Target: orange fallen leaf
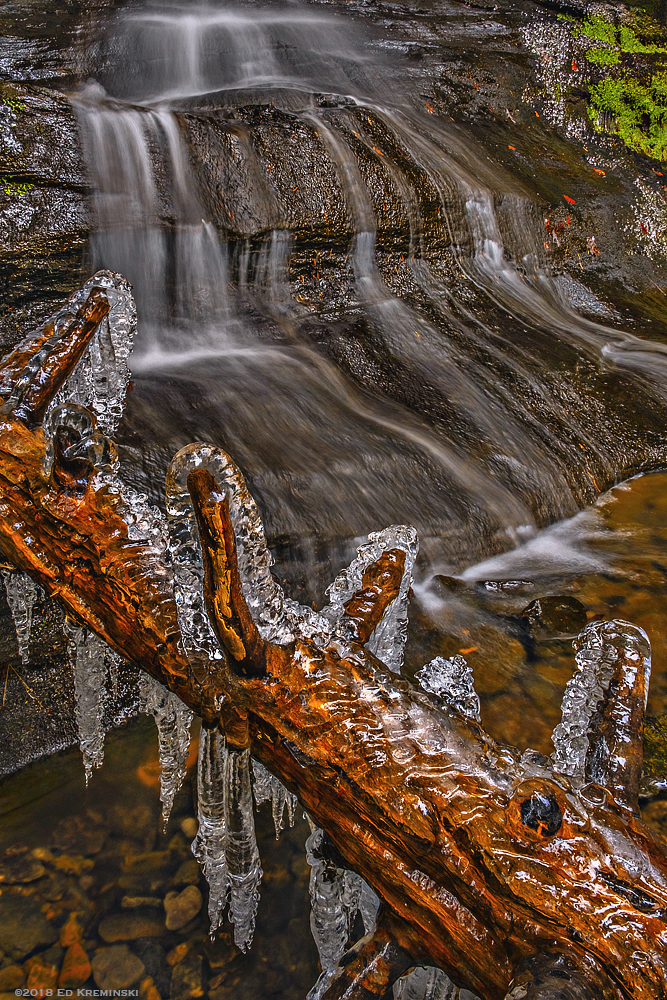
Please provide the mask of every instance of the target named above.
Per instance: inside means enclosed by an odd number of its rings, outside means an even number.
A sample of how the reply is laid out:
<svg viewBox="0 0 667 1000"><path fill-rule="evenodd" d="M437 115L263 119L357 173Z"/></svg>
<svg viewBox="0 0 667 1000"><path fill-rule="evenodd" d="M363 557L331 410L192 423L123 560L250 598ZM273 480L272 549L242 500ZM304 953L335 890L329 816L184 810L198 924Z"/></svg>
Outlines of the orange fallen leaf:
<svg viewBox="0 0 667 1000"><path fill-rule="evenodd" d="M576 72L578 68L576 63L574 59L573 59L571 63L572 70Z"/></svg>
<svg viewBox="0 0 667 1000"><path fill-rule="evenodd" d="M598 168L594 168L594 172L597 174L602 176L606 176L605 171L602 170Z"/></svg>
<svg viewBox="0 0 667 1000"><path fill-rule="evenodd" d="M570 197L564 194L564 198L568 203L573 205L576 204L576 201Z"/></svg>
<svg viewBox="0 0 667 1000"><path fill-rule="evenodd" d="M426 109L429 113L433 114L434 112L433 106L429 103L426 104Z"/></svg>
<svg viewBox="0 0 667 1000"><path fill-rule="evenodd" d="M512 145L509 145L508 143L508 148L515 151L516 148Z"/></svg>
<svg viewBox="0 0 667 1000"><path fill-rule="evenodd" d="M458 653L463 654L468 654L474 652L478 650L478 647L474 646L472 647L459 649Z"/></svg>
<svg viewBox="0 0 667 1000"><path fill-rule="evenodd" d="M567 224L569 225L571 221L571 220L570 216L567 216L566 221Z"/></svg>

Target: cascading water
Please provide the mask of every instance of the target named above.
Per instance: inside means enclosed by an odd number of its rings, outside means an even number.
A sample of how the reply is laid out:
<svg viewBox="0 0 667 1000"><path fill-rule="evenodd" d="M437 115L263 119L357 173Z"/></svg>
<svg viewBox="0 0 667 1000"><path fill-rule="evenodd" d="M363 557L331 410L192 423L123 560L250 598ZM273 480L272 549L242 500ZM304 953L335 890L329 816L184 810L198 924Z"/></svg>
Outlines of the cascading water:
<svg viewBox="0 0 667 1000"><path fill-rule="evenodd" d="M269 530L289 539L290 553L315 590L353 550L357 537L380 524L405 521L407 509L422 539L422 560L446 572L530 538L540 524L572 514L607 481L664 458L651 425L640 440L629 429L624 406L613 420L614 399L633 397L628 370L652 368L650 394L663 408L662 349L586 320L563 301L565 287L545 271L532 206L453 129L397 100L384 55L338 19L295 4L291 9L178 6L117 15L102 46L98 78L75 98L85 140L97 220L93 249L96 263L127 273L136 291L141 326L133 363L136 385L127 423L165 457L192 439L211 439L211 427L246 469L261 504L270 509ZM581 372L604 361L612 373L613 390Z"/></svg>

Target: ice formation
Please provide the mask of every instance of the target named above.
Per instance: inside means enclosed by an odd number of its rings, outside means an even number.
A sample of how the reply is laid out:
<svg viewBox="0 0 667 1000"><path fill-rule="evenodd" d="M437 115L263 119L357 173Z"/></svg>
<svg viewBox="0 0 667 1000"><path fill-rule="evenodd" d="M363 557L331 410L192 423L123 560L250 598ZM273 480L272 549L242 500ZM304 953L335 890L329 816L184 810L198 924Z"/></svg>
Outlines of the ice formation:
<svg viewBox="0 0 667 1000"><path fill-rule="evenodd" d="M198 815L198 831L192 845L192 852L201 866L209 886L208 911L212 938L220 923L227 900L229 885L227 862L227 846L228 842L226 808L223 791L224 787L227 751L225 738L218 731L202 728L199 740L197 780Z"/></svg>
<svg viewBox="0 0 667 1000"><path fill-rule="evenodd" d="M406 553L405 569L399 593L368 642L366 647L394 670L400 670L407 628L407 602L417 544L416 531L409 526L395 526L370 535L350 567L342 571L329 589L330 603L319 613L286 597L269 572L272 561L259 512L239 469L223 451L207 444L195 443L181 450L172 461L167 477L167 509L169 517L170 549L175 575L175 592L181 630L187 655L219 658L221 653L205 612L202 587L203 573L199 539L186 478L193 469L207 469L227 496L236 539L238 564L246 602L263 639L285 645L299 636L322 647L334 637L348 643L344 605L361 586L363 571L387 549L400 548Z"/></svg>
<svg viewBox="0 0 667 1000"><path fill-rule="evenodd" d="M253 772L253 792L256 804L259 805L266 801L270 801L277 839L284 828L284 810L287 805L289 827L293 826L297 801L296 797L286 789L284 785L265 768L259 761L253 760L252 768Z"/></svg>
<svg viewBox="0 0 667 1000"><path fill-rule="evenodd" d="M311 867L310 880L310 891L311 907L310 926L318 951L323 972L334 970L346 948L350 932L350 925L356 911L355 888L346 878L349 873L328 863L321 857L319 851L325 834L320 828L315 828L306 842L306 851L308 863ZM351 913L350 905L354 907L354 914Z"/></svg>
<svg viewBox="0 0 667 1000"><path fill-rule="evenodd" d="M399 673L402 665L404 648L407 635L409 590L412 583L412 571L418 548L417 532L412 526L398 525L370 534L367 541L357 549L357 556L349 566L341 571L327 591L330 599L329 605L320 613L331 622L332 631L347 640L345 604L362 585L362 578L366 569L386 551L395 548L403 549L406 558L399 594L389 607L365 646L393 671Z"/></svg>
<svg viewBox="0 0 667 1000"><path fill-rule="evenodd" d="M64 443L63 454L64 459L87 459L95 468L97 475L110 481L118 468L118 458L115 444L98 429L97 422L92 412L80 404L67 402L49 410L44 421L44 430L46 447L43 462L43 471L45 478L50 478L54 464L57 440L61 435L69 439L73 431L77 438L76 442L69 444Z"/></svg>
<svg viewBox="0 0 667 1000"><path fill-rule="evenodd" d="M33 609L38 600L43 599L43 592L40 586L34 583L30 577L21 572L3 570L0 574L5 587L7 600L15 627L19 654L24 665L29 663L29 644L32 622Z"/></svg>
<svg viewBox="0 0 667 1000"><path fill-rule="evenodd" d="M228 751L225 785L225 797L228 813L228 850L227 855L230 884L230 897L229 916L234 928L234 942L244 953L251 944L254 933L256 914L259 901L259 889L262 873L255 832L250 773L250 751L246 749L239 751Z"/></svg>
<svg viewBox="0 0 667 1000"><path fill-rule="evenodd" d="M103 764L105 731L103 717L107 701L106 681L108 668L106 644L94 634L66 619L64 627L70 662L74 671L75 711L80 746L84 763L86 784L88 784L93 768L98 768Z"/></svg>
<svg viewBox="0 0 667 1000"><path fill-rule="evenodd" d="M440 656L435 658L417 672L416 677L424 690L437 696L453 708L474 721L480 722L480 700L475 690L472 670L463 656L455 656L449 659Z"/></svg>
<svg viewBox="0 0 667 1000"><path fill-rule="evenodd" d="M396 982L393 989L394 1000L479 1000L470 991L456 987L441 969L433 967L417 967Z"/></svg>
<svg viewBox="0 0 667 1000"><path fill-rule="evenodd" d="M590 623L575 642L577 671L568 682L562 702L562 721L555 729L552 737L555 749L553 760L554 771L582 780L585 775L586 758L589 748L589 730L593 716L610 683L619 650L623 650L632 664L640 664L646 675L644 688L647 697L651 666L650 644L647 635L641 628L622 621Z"/></svg>
<svg viewBox="0 0 667 1000"><path fill-rule="evenodd" d="M252 941L262 873L255 835L249 764L249 750L235 751L228 748L224 736L217 731L202 729L200 737L198 768L198 832L192 846L193 853L201 865L209 885L209 916L212 937L219 926L228 897L230 902L230 919L234 926L234 941L241 950L246 951Z"/></svg>
<svg viewBox="0 0 667 1000"><path fill-rule="evenodd" d="M140 707L143 712L154 717L158 732L159 756L161 766L160 783L160 797L162 804L162 814L163 826L166 830L174 799L183 782L186 772L186 759L190 741L190 728L194 714L180 699L147 673L142 673L140 680Z"/></svg>
<svg viewBox="0 0 667 1000"><path fill-rule="evenodd" d="M76 368L55 398L54 407L70 401L91 410L102 433L110 437L115 431L122 415L130 374L127 362L132 349L137 320L136 309L129 282L120 275L107 270L98 271L79 291L71 297L56 318L56 327L69 320L85 302L92 289L101 288L110 304L110 311L99 325Z"/></svg>

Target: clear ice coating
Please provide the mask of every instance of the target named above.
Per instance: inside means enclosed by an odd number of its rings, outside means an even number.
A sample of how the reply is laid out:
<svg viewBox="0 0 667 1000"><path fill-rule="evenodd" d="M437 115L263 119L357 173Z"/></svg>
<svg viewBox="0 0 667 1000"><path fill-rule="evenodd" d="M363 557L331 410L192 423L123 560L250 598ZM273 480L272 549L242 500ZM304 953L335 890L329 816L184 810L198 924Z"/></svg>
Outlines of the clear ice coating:
<svg viewBox="0 0 667 1000"><path fill-rule="evenodd" d="M645 672L645 698L648 694L651 665L650 644L646 633L640 628L624 621L614 621L590 623L575 641L577 671L567 683L562 704L562 720L554 730L552 739L554 744L553 765L556 772L584 780L586 759L589 746L589 731L598 703L603 697L610 683L619 650L624 650L631 662L641 661Z"/></svg>
<svg viewBox="0 0 667 1000"><path fill-rule="evenodd" d="M400 672L407 635L409 590L412 583L412 572L418 549L417 531L412 527L403 525L389 527L379 532L370 533L367 541L357 549L357 556L349 566L340 572L327 591L330 599L329 605L320 613L331 621L333 630L346 640L344 605L362 585L362 577L367 568L386 551L395 548L405 551L405 565L399 593L387 610L365 646L394 672Z"/></svg>
<svg viewBox="0 0 667 1000"><path fill-rule="evenodd" d="M38 600L43 599L43 592L41 587L33 582L31 578L22 572L2 570L0 575L4 584L7 600L14 624L19 652L23 664L29 664L29 644L32 622L33 609Z"/></svg>
<svg viewBox="0 0 667 1000"><path fill-rule="evenodd" d="M140 679L140 695L141 711L154 717L158 733L159 757L161 766L160 783L160 797L162 804L162 817L164 829L166 829L175 797L182 784L186 774L186 761L190 740L190 728L194 714L180 699L147 673L142 673Z"/></svg>
<svg viewBox="0 0 667 1000"><path fill-rule="evenodd" d="M252 766L253 778L253 793L257 806L268 800L271 804L272 812L276 833L276 840L284 827L284 810L287 805L289 827L293 826L297 801L296 797L286 789L284 785L265 768L259 761L253 760Z"/></svg>
<svg viewBox="0 0 667 1000"><path fill-rule="evenodd" d="M441 969L434 967L417 967L396 982L393 989L394 1000L479 1000L474 994L467 990L456 987Z"/></svg>
<svg viewBox="0 0 667 1000"><path fill-rule="evenodd" d="M73 431L76 435L78 440L64 448L63 455L66 460L87 459L95 468L97 475L109 481L118 470L118 459L116 445L99 430L96 419L92 411L77 403L68 402L50 409L44 418L45 452L43 462L43 473L46 478L50 478L55 459L56 443L59 435L64 431L70 438Z"/></svg>
<svg viewBox="0 0 667 1000"><path fill-rule="evenodd" d="M66 619L64 629L67 638L68 652L74 675L75 711L80 747L84 762L86 785L90 779L93 768L98 768L103 764L105 731L103 717L107 701L107 690L106 685L108 669L116 664L112 657L108 663L106 644L94 634Z"/></svg>
<svg viewBox="0 0 667 1000"><path fill-rule="evenodd" d="M405 569L399 593L370 638L367 647L393 670L400 671L407 629L407 603L417 545L416 530L408 526L395 526L370 535L350 567L342 571L329 589L330 603L319 613L286 597L271 575L272 558L268 549L260 514L240 471L227 454L211 445L195 443L179 451L171 463L167 477L166 501L169 519L170 549L175 575L175 593L183 642L188 654L220 658L221 653L206 614L203 596L203 574L201 552L196 523L187 484L187 476L193 469L207 469L228 497L237 546L237 556L245 599L263 638L279 644L291 643L298 635L322 647L334 637L347 642L344 605L360 587L364 571L388 549L401 547L406 553Z"/></svg>
<svg viewBox="0 0 667 1000"><path fill-rule="evenodd" d="M467 717L480 723L480 701L475 689L472 669L461 655L448 658L438 656L417 672L416 677L424 690L437 696Z"/></svg>
<svg viewBox="0 0 667 1000"><path fill-rule="evenodd" d="M93 289L102 288L110 304L109 312L99 325L80 361L56 397L54 406L68 402L77 403L91 410L103 435L112 436L122 416L130 375L128 364L137 324L136 307L129 282L120 275L107 270L100 270L70 298L56 318L56 324L62 324L71 318L84 303Z"/></svg>
<svg viewBox="0 0 667 1000"><path fill-rule="evenodd" d="M230 904L229 917L234 926L234 941L242 951L246 951L253 938L262 872L255 834L248 750L236 751L228 749L224 736L217 731L201 729L198 764L198 832L192 846L193 854L201 865L209 885L209 912L211 936L219 926L228 897Z"/></svg>

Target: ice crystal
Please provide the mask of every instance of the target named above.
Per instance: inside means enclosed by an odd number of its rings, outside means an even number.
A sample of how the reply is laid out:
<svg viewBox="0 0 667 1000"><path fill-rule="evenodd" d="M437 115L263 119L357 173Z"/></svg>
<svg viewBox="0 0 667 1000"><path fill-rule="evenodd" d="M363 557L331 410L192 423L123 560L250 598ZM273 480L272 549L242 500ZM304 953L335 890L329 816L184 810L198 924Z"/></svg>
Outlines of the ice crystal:
<svg viewBox="0 0 667 1000"><path fill-rule="evenodd" d="M463 656L455 656L449 659L440 656L435 658L417 672L416 677L424 690L437 696L453 708L474 721L480 722L480 700L475 690L472 670Z"/></svg>
<svg viewBox="0 0 667 1000"><path fill-rule="evenodd" d="M227 862L228 831L224 791L227 750L224 736L219 731L202 728L200 732L197 775L198 831L192 845L192 852L202 868L209 887L208 911L210 922L211 937L220 925L229 890L229 876Z"/></svg>
<svg viewBox="0 0 667 1000"><path fill-rule="evenodd" d="M360 887L354 880L348 878L350 873L327 862L320 854L324 834L321 829L315 828L306 841L307 860L311 867L310 880L311 913L310 920L311 931L317 947L323 973L335 969L346 947L353 919L357 909Z"/></svg>

